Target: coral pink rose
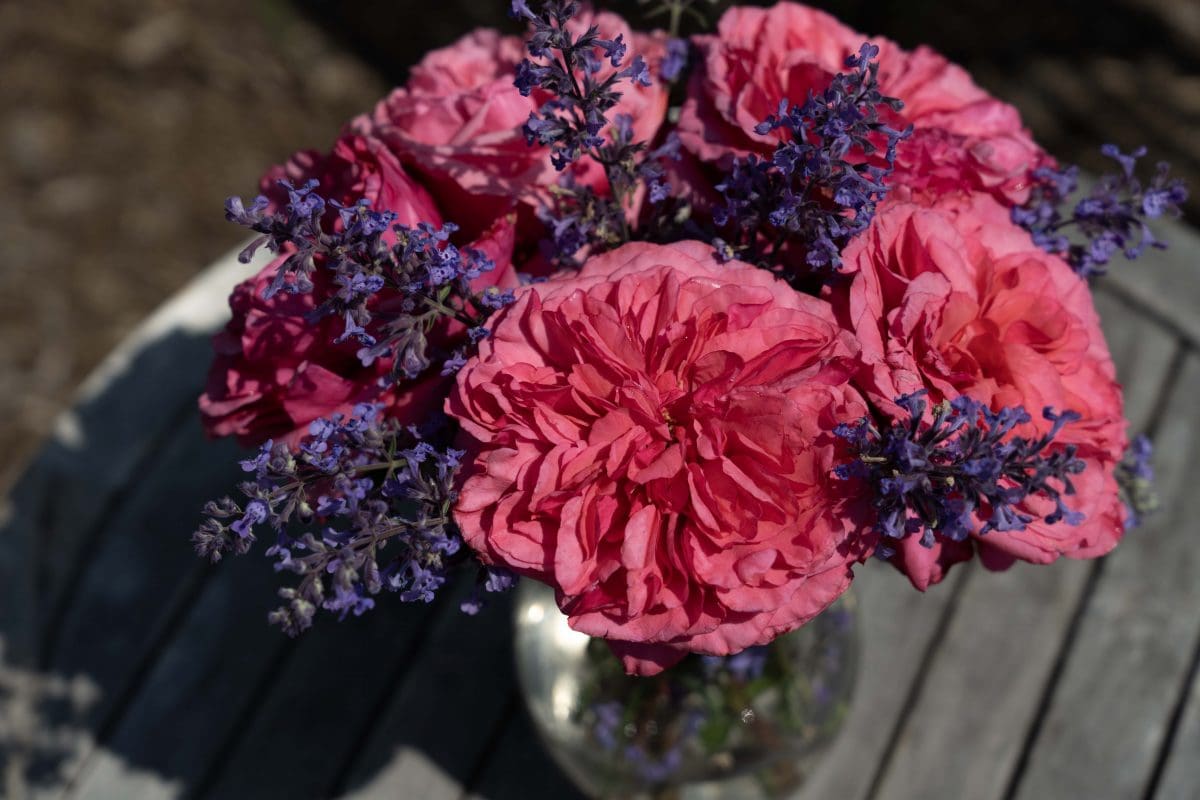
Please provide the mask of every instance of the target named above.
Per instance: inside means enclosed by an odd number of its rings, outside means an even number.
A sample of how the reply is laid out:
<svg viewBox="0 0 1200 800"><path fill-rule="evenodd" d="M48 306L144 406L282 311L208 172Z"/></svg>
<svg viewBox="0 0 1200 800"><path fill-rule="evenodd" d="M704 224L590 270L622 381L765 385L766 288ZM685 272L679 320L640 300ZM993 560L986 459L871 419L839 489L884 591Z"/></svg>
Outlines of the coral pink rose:
<svg viewBox="0 0 1200 800"><path fill-rule="evenodd" d="M856 54L866 38L826 13L792 2L780 2L771 8L735 7L723 14L716 35L695 38L701 54L678 127L684 146L708 162L754 153L771 153L784 131L759 136L753 128L776 112L781 98L803 104L810 91L822 92L836 73L844 71L845 57ZM1028 173L1047 158L1024 128L1016 109L993 98L974 84L966 71L924 46L910 53L885 38L869 39L879 47L879 85L884 94L901 99L906 105L897 116L885 108L882 115L897 127L913 124L914 134L900 145L892 185L935 194L955 189L986 190L1015 204L1028 198Z"/></svg>
<svg viewBox="0 0 1200 800"><path fill-rule="evenodd" d="M539 189L556 184L559 176L550 162L546 148L529 146L522 130L531 113L537 111L549 96L539 90L524 98L513 84L517 66L526 55L522 39L481 28L443 49L433 51L413 68L408 83L383 100L370 115L352 121L352 129L373 134L388 143L410 168L420 173L443 208L464 209L468 214L495 213L510 207L514 198L533 199ZM635 139L653 140L666 115L667 88L659 83L647 88L622 82L620 104L608 115L627 114L633 117ZM579 32L594 23L608 39L622 34L630 49L629 59L638 53L652 65L659 63L666 48L661 37L634 33L620 17L612 13L584 14L572 21ZM580 175L586 183L602 179L602 174Z"/></svg>
<svg viewBox="0 0 1200 800"><path fill-rule="evenodd" d="M796 292L764 271L741 264L718 265L707 245L685 242L672 245L631 244L590 260L578 275L533 285L494 319L491 335L461 373L445 408L461 422L467 469L454 514L466 540L487 563L499 564L552 585L573 629L606 639L632 672L654 674L692 652L728 655L802 625L829 605L852 581L851 567L864 553L862 510L844 497L847 485L830 475L835 464L847 457L831 431L839 420L856 419L867 408L846 380L856 365L855 347L824 301Z"/></svg>
<svg viewBox="0 0 1200 800"><path fill-rule="evenodd" d="M1063 555L1083 559L1108 552L1124 533L1124 514L1113 473L1127 446L1121 392L1088 287L1064 261L1035 247L1027 233L1012 224L1005 208L988 195L949 195L930 204L889 202L883 205L868 231L848 246L843 259L854 278L831 292L831 300L861 344L868 368L857 381L874 404L896 414L893 398L924 387L934 403L965 394L992 407L1025 406L1034 420L1017 433L1032 437L1047 432L1051 423L1040 416L1044 407L1079 412L1083 420L1067 425L1054 441L1077 446L1088 468L1075 482L1078 492L1067 504L1087 517L1081 525L1031 523L1025 531L995 532L961 543L938 541L931 550L907 538L896 562L920 590L942 579L952 563L970 558L976 549L987 567L1003 569L1017 559L1046 564ZM1036 498L1029 510L1039 517L1047 513Z"/></svg>
<svg viewBox="0 0 1200 800"><path fill-rule="evenodd" d="M340 317L326 317L312 324L306 316L336 289L320 267L313 275L314 292L303 294L278 293L266 300L262 295L288 254L283 254L235 290L230 299L232 319L213 341L216 356L199 406L207 432L216 436L233 435L249 446L273 437L293 441L305 432L311 420L349 410L356 402L371 401L385 404L393 416L418 422L439 406L450 382L435 374L397 390L380 391L377 380L390 372L390 359L379 359L367 368L360 363L356 341L333 344L345 325ZM378 141L353 135L339 140L330 154L299 153L286 166L274 169L264 177L264 191L275 193L274 181L283 177L296 183L317 177L322 196L347 203L366 196L374 209L395 211L398 224L413 225L423 221L441 225L442 217L429 194L407 174L397 158ZM501 217L473 246L484 251L497 267L479 279L481 289L489 285L516 286L512 264L513 220ZM461 325L457 331L443 331L442 335L462 334Z"/></svg>

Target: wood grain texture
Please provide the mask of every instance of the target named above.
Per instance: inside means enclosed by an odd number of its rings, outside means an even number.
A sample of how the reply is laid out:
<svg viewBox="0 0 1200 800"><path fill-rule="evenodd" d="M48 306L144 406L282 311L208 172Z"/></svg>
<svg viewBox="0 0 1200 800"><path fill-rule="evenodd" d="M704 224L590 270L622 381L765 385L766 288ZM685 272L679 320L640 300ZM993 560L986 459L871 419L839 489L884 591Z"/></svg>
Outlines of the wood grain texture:
<svg viewBox="0 0 1200 800"><path fill-rule="evenodd" d="M202 502L227 490L229 482L237 478L236 456L239 451L230 443L213 444L203 437L198 420L190 419L164 448L139 487L96 534L97 540L50 654L47 673L81 677L97 690L97 700L80 720L63 718L63 709L52 706L42 713L39 723L48 728L70 725L71 751L54 766L64 779L72 777L95 745L96 737L123 709L123 704L170 635L179 615L187 611L205 567L195 556L187 536L197 523Z"/></svg>
<svg viewBox="0 0 1200 800"><path fill-rule="evenodd" d="M1177 734L1170 747L1159 787L1152 800L1194 800L1200 792L1200 671L1196 671L1192 678L1186 697L1180 699L1185 702Z"/></svg>
<svg viewBox="0 0 1200 800"><path fill-rule="evenodd" d="M291 656L260 690L256 708L230 741L227 757L215 765L200 794L207 798L304 800L328 797L330 788L353 753L361 733L377 713L382 699L388 696L397 676L402 676L432 615L430 606L389 603L393 598L380 597L381 608L360 618L350 618L341 623L326 618L299 639ZM273 633L263 629L258 635L269 636Z"/></svg>
<svg viewBox="0 0 1200 800"><path fill-rule="evenodd" d="M504 728L498 746L487 761L476 782L464 796L464 800L584 800L584 796L553 762L538 741L531 720L522 708Z"/></svg>
<svg viewBox="0 0 1200 800"><path fill-rule="evenodd" d="M379 710L377 720L350 767L345 796L349 800L456 800L496 733L516 707L510 596L503 596L475 617L467 617L458 609L458 596L443 610L428 641L412 657L413 665L386 705Z"/></svg>
<svg viewBox="0 0 1200 800"><path fill-rule="evenodd" d="M1194 542L1195 521L1200 511L1200 496L1194 490L1192 460L1200 442L1196 397L1200 394L1200 358L1188 357L1165 414L1157 439L1157 464L1164 511L1134 533L1105 561L1104 575L1082 619L1077 641L1066 663L1017 796L1023 800L1038 800L1049 797L1085 797L1096 800L1138 797L1146 790L1170 718L1200 634L1200 555Z"/></svg>
<svg viewBox="0 0 1200 800"><path fill-rule="evenodd" d="M198 419L188 418L140 482L140 487L96 535L98 540L74 594L74 601L49 649L49 668L66 673L85 672L107 690L115 689L132 667L133 655L147 647L177 603L186 601L186 585L204 571L204 563L196 557L188 537L200 520L200 511L206 499L224 494L240 474L235 461L242 452L230 441L214 443L204 438ZM107 691L98 711L106 712L114 693Z"/></svg>
<svg viewBox="0 0 1200 800"><path fill-rule="evenodd" d="M1017 565L1002 574L975 573L964 591L945 638L939 644L921 693L904 726L876 799L889 800L968 797L981 799L1002 797L1010 771L1018 756L1043 687L1051 671L1059 645L1085 586L1089 565L1065 561L1049 566Z"/></svg>
<svg viewBox="0 0 1200 800"><path fill-rule="evenodd" d="M1163 223L1155 226L1156 234L1170 242L1169 250L1150 252L1134 263L1116 262L1101 284L1124 295L1158 315L1160 319L1183 334L1193 346L1200 346L1200 233L1181 224Z"/></svg>
<svg viewBox="0 0 1200 800"><path fill-rule="evenodd" d="M229 740L246 707L258 701L258 690L289 646L286 637L266 625L264 612L274 604L274 581L264 578L264 560L253 555L212 566L213 574L180 628L144 680L110 736L92 753L66 798L129 800L166 800L183 796L188 787L194 787L213 767L223 743Z"/></svg>
<svg viewBox="0 0 1200 800"><path fill-rule="evenodd" d="M1095 303L1109 347L1118 370L1118 377L1124 392L1126 417L1129 421L1130 436L1144 433L1148 428L1163 391L1163 386L1180 346L1170 333L1149 321L1112 293L1101 289L1095 293Z"/></svg>
<svg viewBox="0 0 1200 800"><path fill-rule="evenodd" d="M926 593L917 592L901 574L882 562L872 561L860 568L853 589L860 601L858 622L860 635L861 661L849 716L828 753L818 759L818 764L797 800L823 800L831 798L854 800L867 797L874 773L874 766L885 756L893 731L904 712L910 687L922 680L921 666L936 637L966 571L954 573L947 582Z"/></svg>

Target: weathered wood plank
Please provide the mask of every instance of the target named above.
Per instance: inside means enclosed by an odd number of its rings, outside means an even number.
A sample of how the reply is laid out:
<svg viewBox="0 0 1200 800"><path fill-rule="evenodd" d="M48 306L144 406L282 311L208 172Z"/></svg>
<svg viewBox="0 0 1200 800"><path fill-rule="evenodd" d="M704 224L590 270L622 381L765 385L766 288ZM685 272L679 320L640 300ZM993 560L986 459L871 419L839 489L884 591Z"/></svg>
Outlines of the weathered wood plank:
<svg viewBox="0 0 1200 800"><path fill-rule="evenodd" d="M229 442L215 444L204 439L198 420L189 418L161 453L141 484L97 535L98 539L49 659L48 673L82 677L97 689L99 698L73 730L71 754L56 765L63 779L72 776L92 749L97 731L109 723L162 642L168 639L173 622L190 601L203 570L187 538L199 519L199 508L206 499L226 491L238 473L234 460L239 450ZM38 722L47 728L63 724L62 709L50 708Z"/></svg>
<svg viewBox="0 0 1200 800"><path fill-rule="evenodd" d="M1135 263L1116 263L1101 283L1133 300L1169 321L1195 346L1200 346L1200 233L1181 224L1163 223L1155 226L1156 233L1171 244L1168 250L1149 252Z"/></svg>
<svg viewBox="0 0 1200 800"><path fill-rule="evenodd" d="M398 675L403 675L422 634L433 618L430 606L403 605L384 595L373 612L339 623L325 618L297 642L294 653L264 691L255 714L231 742L227 760L215 765L214 772L205 779L201 795L207 798L244 798L293 800L327 797L331 786L353 754L359 732L364 730ZM264 629L261 636L273 635Z"/></svg>
<svg viewBox="0 0 1200 800"><path fill-rule="evenodd" d="M1049 567L1018 566L1000 575L978 574L965 589L947 634L933 660L920 695L905 723L882 777L876 797L890 800L936 797L997 798L1003 796L1022 749L1024 737L1039 708L1041 694L1055 666L1061 642L1084 597L1091 565L1079 562L1064 561ZM1123 384L1127 387L1127 413L1137 429L1146 427L1171 364L1175 343L1165 332L1103 295L1096 299Z"/></svg>
<svg viewBox="0 0 1200 800"><path fill-rule="evenodd" d="M1178 692L1200 635L1200 555L1193 540L1194 522L1200 512L1200 498L1194 490L1192 460L1200 441L1196 398L1200 390L1200 357L1188 357L1159 430L1157 464L1165 510L1138 531L1104 563L1104 575L1083 617L1075 646L1068 659L1018 791L1018 797L1030 800L1052 797L1125 798L1140 797L1147 787Z"/></svg>
<svg viewBox="0 0 1200 800"><path fill-rule="evenodd" d="M1163 389L1164 382L1178 351L1177 340L1163 328L1148 321L1117 296L1101 288L1095 295L1095 301L1109 347L1118 368L1118 377L1123 387L1126 416L1130 423L1130 436L1147 431Z"/></svg>
<svg viewBox="0 0 1200 800"><path fill-rule="evenodd" d="M1153 800L1194 800L1200 792L1200 672L1197 672L1192 681L1176 737L1171 744L1161 781Z"/></svg>
<svg viewBox="0 0 1200 800"><path fill-rule="evenodd" d="M893 731L904 710L908 688L921 679L920 666L937 637L966 571L953 573L948 581L925 594L915 591L903 576L887 565L874 560L860 568L853 589L859 599L859 619L861 662L849 715L829 752L818 759L817 766L799 796L800 800L824 800L828 798L855 800L866 797L873 777L873 766L884 757Z"/></svg>
<svg viewBox="0 0 1200 800"><path fill-rule="evenodd" d="M273 581L263 559L253 555L213 568L217 572L130 705L111 738L94 755L67 797L160 800L185 796L207 774L224 769L215 762L224 742L249 751L247 758L234 754L234 762L252 761L270 787L248 786L239 778L225 776L223 784L231 796L275 796L327 796L318 778L294 779L273 770L290 771L304 746L296 743L325 727L337 741L317 759L324 778L338 770L336 747L352 748L359 719L342 719L344 689L329 690L312 679L312 692L324 692L338 704L332 711L317 701L295 700L305 719L260 724L256 731L274 731L276 735L242 737L233 727L260 698L254 695L263 685L285 680L307 692L307 681L292 664L281 668L276 663L285 639L265 624L265 612L273 603ZM511 692L511 636L505 603L478 618L465 618L456 608L468 587L463 586L442 610L432 640L410 658L415 662L376 728L379 734L362 748L353 785L361 784L365 796L433 798L436 788L458 798L461 781L475 763ZM374 660L389 666L407 658L415 618L372 638ZM331 660L352 639L359 648L364 630L330 641L327 626L312 633L314 650L326 649ZM420 616L425 609L389 604L386 596L375 614ZM370 688L359 673L338 678L370 701ZM389 765L387 758L399 746L402 756ZM477 680L482 668L490 680Z"/></svg>
<svg viewBox="0 0 1200 800"><path fill-rule="evenodd" d="M254 693L287 648L287 638L267 626L264 613L274 604L274 581L260 553L212 566L214 574L179 630L147 676L109 739L96 749L66 798L129 800L164 800L183 796L213 765L221 744L228 739L247 705L257 701Z"/></svg>
<svg viewBox="0 0 1200 800"><path fill-rule="evenodd" d="M1002 574L977 574L966 587L948 631L929 670L922 693L907 720L877 796L885 799L947 797L1000 798L1056 655L1058 644L1080 598L1089 566L1077 561L1040 567L1019 565Z"/></svg>
<svg viewBox="0 0 1200 800"><path fill-rule="evenodd" d="M208 499L228 493L241 474L235 462L241 452L231 441L213 442L204 438L198 418L188 418L142 479L137 491L107 524L73 595L74 600L47 655L50 668L68 673L86 672L104 687L116 686L130 668L133 654L148 643L148 639L187 576L204 568L191 547L189 535L199 522L201 506Z"/></svg>
<svg viewBox="0 0 1200 800"><path fill-rule="evenodd" d="M347 800L393 800L398 797L425 800L456 800L498 727L503 724L515 694L510 597L506 595L475 617L467 617L458 609L458 596L441 613L430 638L415 657L411 669L383 711L349 771Z"/></svg>
<svg viewBox="0 0 1200 800"><path fill-rule="evenodd" d="M195 402L209 357L208 337L228 316L226 298L233 285L256 267L238 264L232 252L208 269L166 303L116 349L84 383L74 407L59 418L54 433L0 509L0 625L9 663L31 664L37 657L38 639L65 606L64 587L76 576L84 548L112 510L112 504L178 421L181 411Z"/></svg>
<svg viewBox="0 0 1200 800"><path fill-rule="evenodd" d="M478 779L465 797L474 800L584 800L584 796L552 761L538 740L531 721L522 708L504 728L498 746L487 762Z"/></svg>

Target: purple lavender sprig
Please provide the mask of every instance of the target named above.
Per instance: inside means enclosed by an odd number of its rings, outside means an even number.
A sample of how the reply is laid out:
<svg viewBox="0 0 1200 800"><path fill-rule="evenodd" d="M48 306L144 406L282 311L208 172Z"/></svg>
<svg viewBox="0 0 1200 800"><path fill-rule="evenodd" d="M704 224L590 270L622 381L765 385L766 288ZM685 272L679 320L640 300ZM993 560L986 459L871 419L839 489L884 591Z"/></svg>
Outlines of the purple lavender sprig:
<svg viewBox="0 0 1200 800"><path fill-rule="evenodd" d="M851 444L857 459L836 469L842 479L863 478L872 486L881 542L875 553L889 559L900 540L920 533L922 546L932 547L936 539L961 542L971 535L1024 530L1035 518L1019 508L1027 497L1038 496L1052 500L1055 508L1042 518L1045 523L1081 524L1084 515L1067 507L1064 498L1076 494L1071 477L1085 470L1085 462L1076 457L1075 445L1057 446L1052 442L1064 426L1081 418L1071 410L1057 414L1047 407L1042 415L1053 424L1046 434L1036 439L1010 435L1015 427L1032 419L1022 407L1007 407L997 412L970 398L962 396L934 407L932 421L925 423L926 392L922 391L896 399L910 419L894 421L882 431L868 418L836 428L836 434Z"/></svg>
<svg viewBox="0 0 1200 800"><path fill-rule="evenodd" d="M782 269L781 254L788 241L804 242L806 263L813 273L827 275L841 268L841 252L852 237L866 228L888 190L885 180L894 168L897 145L911 134L911 127L900 132L879 119L881 107L899 111L903 104L898 99L884 96L878 87L878 47L865 42L857 55L846 58L847 72L837 74L823 93L810 93L803 105L793 105L785 97L778 110L755 129L761 135L784 129L792 138L779 144L770 162L753 155L736 160L724 181L716 187L724 200L714 210L714 221L723 233L713 241L720 258L737 258L778 270ZM877 163L881 143L883 165Z"/></svg>
<svg viewBox="0 0 1200 800"><path fill-rule="evenodd" d="M628 46L621 35L612 40L603 39L594 24L577 38L566 27L580 9L579 3L568 0L545 0L536 14L524 0L512 0L512 16L529 21L531 31L526 45L530 56L518 66L515 84L526 97L536 89L551 96L537 112L532 113L524 128L528 144L548 147L553 165L564 174L540 214L549 234L543 244L543 255L557 266L578 267L580 253L609 249L636 237L629 220L629 210L639 187L646 185L651 203L661 203L670 193L663 161L679 157L677 141L673 137L655 151L634 138L632 117L621 114L608 118L622 96L617 87L624 81L639 87L653 84L648 65L639 54L628 60ZM579 183L566 168L585 158L601 166L607 178L608 194ZM681 72L686 63L686 49L676 44L664 69Z"/></svg>
<svg viewBox="0 0 1200 800"><path fill-rule="evenodd" d="M680 38L672 37L666 43L666 53L660 66L659 75L661 79L669 83L673 83L677 81L686 73L691 55L691 50L688 40Z"/></svg>
<svg viewBox="0 0 1200 800"><path fill-rule="evenodd" d="M274 533L274 542L266 551L278 571L296 575L298 584L280 589L283 604L268 617L291 636L310 628L318 609L345 616L361 615L375 606L375 596L386 590L397 594L402 602L431 602L452 568L469 560L460 555L462 539L449 513L456 497L453 484L463 452L432 445L420 431L383 417L378 407L363 403L349 417L339 414L315 421L295 452L282 443L266 442L255 456L242 462L242 468L254 477L241 485L242 504L226 497L205 507L206 518L192 537L198 554L215 562L228 553L248 553L263 527ZM511 576L498 571L486 577L483 584L488 591L501 591L512 586ZM482 602L473 596L463 610L474 614Z"/></svg>
<svg viewBox="0 0 1200 800"><path fill-rule="evenodd" d="M568 22L580 11L580 4L571 0L544 0L540 13L534 13L524 0L512 0L512 16L529 20L532 30L526 46L532 59L525 59L518 67L515 84L523 96L529 96L536 87L554 96L538 111L532 113L525 127L527 141L549 147L554 166L561 171L586 154L603 164L627 156L627 148L618 146L601 135L608 125L607 112L617 105L621 96L615 87L624 79L635 85L650 86L651 80L647 64L639 54L622 69L628 49L621 34L612 40L603 39L594 24L577 38L567 29ZM606 78L600 79L606 60L612 68Z"/></svg>
<svg viewBox="0 0 1200 800"><path fill-rule="evenodd" d="M1063 256L1080 277L1087 278L1104 274L1110 261L1119 253L1134 261L1149 248L1164 249L1168 244L1154 236L1146 221L1166 216L1178 217L1189 192L1182 180L1170 177L1169 164L1160 162L1149 184L1143 184L1135 175L1137 161L1147 153L1144 146L1124 155L1115 145L1107 144L1100 152L1119 163L1120 171L1103 176L1088 194L1071 206L1069 198L1077 192L1079 169L1075 165L1062 168L1042 167L1033 172L1035 183L1029 200L1024 206L1014 207L1011 212L1013 221L1030 232L1036 245L1049 252ZM1069 236L1076 233L1076 242Z"/></svg>
<svg viewBox="0 0 1200 800"><path fill-rule="evenodd" d="M1154 488L1153 445L1147 436L1138 436L1132 441L1122 462L1117 466L1116 475L1120 493L1127 510L1126 531L1141 526L1147 517L1156 512L1159 507L1159 498Z"/></svg>
<svg viewBox="0 0 1200 800"><path fill-rule="evenodd" d="M391 358L393 383L413 379L426 371L433 363L429 335L440 322L454 320L476 329L491 312L513 301L512 293L491 288L477 293L471 287L471 282L495 266L481 251L458 248L449 240L458 227L449 223L439 227L424 222L412 227L396 224L393 211L373 211L365 198L346 206L317 194L318 182L313 179L299 187L281 180L289 201L274 213L267 198L259 196L249 208L236 196L226 201L226 219L262 234L239 257L247 263L263 245L276 254L291 252L264 293L267 298L279 292L313 293L315 277L330 291L319 299L309 322L333 315L343 320L335 344L354 339L360 346L357 357L366 366L381 358ZM461 353L449 355L447 369L462 364ZM394 234L391 244L384 236Z"/></svg>

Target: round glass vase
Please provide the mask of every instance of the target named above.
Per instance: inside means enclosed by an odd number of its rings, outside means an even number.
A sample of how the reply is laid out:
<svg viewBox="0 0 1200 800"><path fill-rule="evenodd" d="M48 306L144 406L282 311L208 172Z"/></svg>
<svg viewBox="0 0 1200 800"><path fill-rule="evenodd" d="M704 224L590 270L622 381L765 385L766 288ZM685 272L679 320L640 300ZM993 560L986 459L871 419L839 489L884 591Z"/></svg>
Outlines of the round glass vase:
<svg viewBox="0 0 1200 800"><path fill-rule="evenodd" d="M856 602L849 593L807 625L768 644L728 658L691 656L655 678L629 677L604 642L572 630L557 607L552 589L528 579L518 585L515 610L517 672L522 694L540 736L553 758L582 791L594 798L645 798L691 800L778 798L794 794L839 729L849 706L857 670Z"/></svg>

